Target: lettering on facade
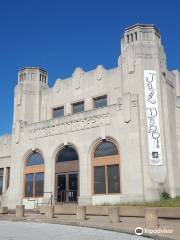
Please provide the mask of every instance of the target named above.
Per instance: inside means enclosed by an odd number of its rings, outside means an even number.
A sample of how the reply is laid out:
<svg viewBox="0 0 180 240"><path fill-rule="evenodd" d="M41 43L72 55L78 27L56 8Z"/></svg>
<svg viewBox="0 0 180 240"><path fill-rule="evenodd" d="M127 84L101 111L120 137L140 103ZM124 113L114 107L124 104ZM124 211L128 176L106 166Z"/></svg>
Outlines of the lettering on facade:
<svg viewBox="0 0 180 240"><path fill-rule="evenodd" d="M30 139L46 137L47 136L65 133L70 132L78 131L79 130L83 130L91 128L98 127L105 125L109 125L110 123L110 115L108 112L107 114L103 114L85 118L81 118L81 119L63 122L62 121L61 119L57 119L60 121L58 123L56 119L51 120L51 121L48 126L45 127L35 128L31 130L30 131Z"/></svg>
<svg viewBox="0 0 180 240"><path fill-rule="evenodd" d="M149 156L150 164L153 165L161 165L162 163L161 144L160 125L159 121L158 100L157 96L156 75L156 71L146 70L144 72L144 78L145 98L146 109L147 125L148 142L149 150Z"/></svg>

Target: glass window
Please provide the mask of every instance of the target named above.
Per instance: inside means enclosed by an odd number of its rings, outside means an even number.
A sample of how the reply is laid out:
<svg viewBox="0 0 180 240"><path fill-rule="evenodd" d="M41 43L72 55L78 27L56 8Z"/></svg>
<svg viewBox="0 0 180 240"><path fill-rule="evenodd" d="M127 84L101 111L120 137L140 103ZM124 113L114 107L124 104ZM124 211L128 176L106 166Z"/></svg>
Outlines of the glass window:
<svg viewBox="0 0 180 240"><path fill-rule="evenodd" d="M75 113L84 111L84 102L82 102L84 101L72 104L73 109L73 113Z"/></svg>
<svg viewBox="0 0 180 240"><path fill-rule="evenodd" d="M10 188L9 187L10 177L10 167L7 167L7 180L6 189Z"/></svg>
<svg viewBox="0 0 180 240"><path fill-rule="evenodd" d="M105 166L97 166L99 167L95 167L94 170L94 193L97 194L101 194L106 193L106 189L105 176Z"/></svg>
<svg viewBox="0 0 180 240"><path fill-rule="evenodd" d="M41 196L43 195L44 189L44 173L36 173L35 176L35 195L36 197Z"/></svg>
<svg viewBox="0 0 180 240"><path fill-rule="evenodd" d="M108 193L120 193L120 184L119 169L119 165L109 165L108 167L107 165L107 169L108 185Z"/></svg>
<svg viewBox="0 0 180 240"><path fill-rule="evenodd" d="M118 153L118 152L117 148L114 143L107 141L103 141L105 142L101 142L97 147L95 151L95 156L94 154L95 159L97 157L101 157L108 156L117 155Z"/></svg>
<svg viewBox="0 0 180 240"><path fill-rule="evenodd" d="M97 97L99 98L94 98L94 107L97 108L103 107L107 106L107 96L105 95L106 96Z"/></svg>
<svg viewBox="0 0 180 240"><path fill-rule="evenodd" d="M31 166L44 164L44 161L40 153L36 152L36 153L31 154L28 159L26 165L27 166Z"/></svg>
<svg viewBox="0 0 180 240"><path fill-rule="evenodd" d="M4 170L2 167L0 170L0 195L2 195L3 189L3 178Z"/></svg>
<svg viewBox="0 0 180 240"><path fill-rule="evenodd" d="M43 196L44 188L44 173L29 173L31 174L26 174L25 177L25 197L38 197Z"/></svg>
<svg viewBox="0 0 180 240"><path fill-rule="evenodd" d="M64 116L64 107L60 107L58 108L54 108L53 111L53 118L62 117Z"/></svg>
<svg viewBox="0 0 180 240"><path fill-rule="evenodd" d="M58 153L57 158L57 162L61 162L68 161L78 160L78 155L76 151L70 146L66 146Z"/></svg>
<svg viewBox="0 0 180 240"><path fill-rule="evenodd" d="M25 197L33 197L33 186L34 178L34 174L32 173L33 174L29 174L25 175Z"/></svg>

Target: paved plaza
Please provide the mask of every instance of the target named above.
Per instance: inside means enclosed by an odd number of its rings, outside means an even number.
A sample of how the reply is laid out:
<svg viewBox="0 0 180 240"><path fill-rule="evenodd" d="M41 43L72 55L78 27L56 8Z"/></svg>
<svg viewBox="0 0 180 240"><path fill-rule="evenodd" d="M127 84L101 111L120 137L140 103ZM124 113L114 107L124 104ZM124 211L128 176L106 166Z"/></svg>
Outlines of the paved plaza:
<svg viewBox="0 0 180 240"><path fill-rule="evenodd" d="M42 240L69 240L73 239L74 240L112 240L134 240L138 239L139 240L144 239L142 240L147 240L150 238L138 237L122 233L115 232L111 231L96 229L84 227L70 226L54 224L42 223L20 222L0 221L0 240L37 240L35 239Z"/></svg>

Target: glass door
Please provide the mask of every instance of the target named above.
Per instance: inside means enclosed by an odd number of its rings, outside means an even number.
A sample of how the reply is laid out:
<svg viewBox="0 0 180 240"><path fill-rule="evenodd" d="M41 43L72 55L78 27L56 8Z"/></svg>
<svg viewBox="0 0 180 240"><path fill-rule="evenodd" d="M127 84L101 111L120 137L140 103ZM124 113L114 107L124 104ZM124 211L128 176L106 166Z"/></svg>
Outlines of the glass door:
<svg viewBox="0 0 180 240"><path fill-rule="evenodd" d="M58 174L57 177L57 201L60 202L75 202L77 201L78 191L78 174L76 173L68 173L64 174Z"/></svg>
<svg viewBox="0 0 180 240"><path fill-rule="evenodd" d="M66 175L58 175L57 178L57 201L60 202L65 202L66 200Z"/></svg>
<svg viewBox="0 0 180 240"><path fill-rule="evenodd" d="M69 201L77 201L77 196L78 186L78 182L77 173L72 173L74 174L69 174Z"/></svg>

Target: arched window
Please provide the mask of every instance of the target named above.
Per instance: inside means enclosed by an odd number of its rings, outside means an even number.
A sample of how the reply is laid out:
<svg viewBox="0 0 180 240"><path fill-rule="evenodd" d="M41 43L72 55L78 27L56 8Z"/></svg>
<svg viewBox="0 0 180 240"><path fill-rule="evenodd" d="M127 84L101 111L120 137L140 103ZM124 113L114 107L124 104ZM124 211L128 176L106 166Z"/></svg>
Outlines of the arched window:
<svg viewBox="0 0 180 240"><path fill-rule="evenodd" d="M58 154L57 156L57 160L55 161L59 162L63 162L70 161L78 160L78 155L76 151L73 147L69 146L65 146Z"/></svg>
<svg viewBox="0 0 180 240"><path fill-rule="evenodd" d="M36 152L32 154L28 157L26 164L26 166L40 165L45 163L44 162L44 161L40 153Z"/></svg>
<svg viewBox="0 0 180 240"><path fill-rule="evenodd" d="M43 196L44 188L44 161L42 155L38 152L32 152L34 153L30 154L26 161L24 172L25 184L24 183L25 189L25 197L41 197Z"/></svg>
<svg viewBox="0 0 180 240"><path fill-rule="evenodd" d="M120 169L119 167L120 163L120 159L117 147L114 143L108 140L104 141L103 141L95 147L94 154L92 161L93 172L94 178L94 182L93 186L94 190L94 194L103 194L120 193Z"/></svg>
<svg viewBox="0 0 180 240"><path fill-rule="evenodd" d="M94 156L95 158L97 157L101 157L108 156L117 155L118 153L117 146L116 148L115 144L109 141L103 141L105 142L101 142L96 148Z"/></svg>

